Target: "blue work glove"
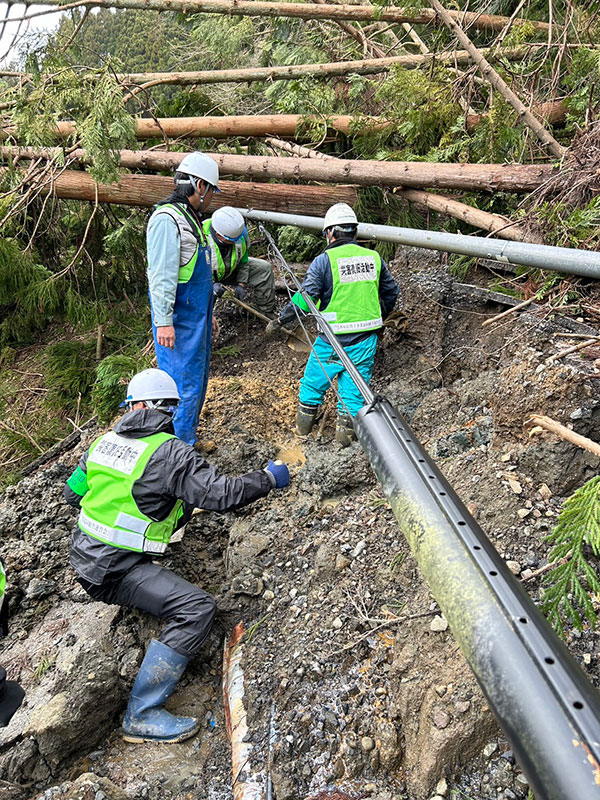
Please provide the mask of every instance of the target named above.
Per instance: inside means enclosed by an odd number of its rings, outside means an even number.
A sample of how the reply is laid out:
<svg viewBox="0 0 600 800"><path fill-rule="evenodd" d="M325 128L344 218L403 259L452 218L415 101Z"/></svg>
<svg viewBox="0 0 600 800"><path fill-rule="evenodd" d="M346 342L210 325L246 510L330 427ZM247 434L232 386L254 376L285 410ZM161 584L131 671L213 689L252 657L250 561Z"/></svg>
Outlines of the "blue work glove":
<svg viewBox="0 0 600 800"><path fill-rule="evenodd" d="M240 301L244 301L246 296L245 289L242 285L238 284L235 288L234 294L235 294L236 299Z"/></svg>
<svg viewBox="0 0 600 800"><path fill-rule="evenodd" d="M289 485L290 481L289 471L287 465L281 462L276 463L272 460L269 460L267 468L264 470L270 478L274 488L280 489Z"/></svg>
<svg viewBox="0 0 600 800"><path fill-rule="evenodd" d="M213 295L217 298L221 298L224 294L226 290L224 285L223 284L219 282L215 282L213 285Z"/></svg>

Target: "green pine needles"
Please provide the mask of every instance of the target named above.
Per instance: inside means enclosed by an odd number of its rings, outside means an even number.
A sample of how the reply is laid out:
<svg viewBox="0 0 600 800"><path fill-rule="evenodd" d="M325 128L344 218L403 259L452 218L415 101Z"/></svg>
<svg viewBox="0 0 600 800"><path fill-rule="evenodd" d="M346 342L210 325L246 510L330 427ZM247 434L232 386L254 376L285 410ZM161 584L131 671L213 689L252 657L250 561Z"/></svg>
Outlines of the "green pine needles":
<svg viewBox="0 0 600 800"><path fill-rule="evenodd" d="M557 564L544 579L545 588L542 600L542 609L555 629L564 636L563 620L568 620L579 630L583 628L582 614L592 626L598 618L590 595L600 594L600 583L596 568L589 563L590 557L600 557L600 476L596 476L581 487L564 503L560 513L557 526L546 540L555 544L549 556L550 562Z"/></svg>

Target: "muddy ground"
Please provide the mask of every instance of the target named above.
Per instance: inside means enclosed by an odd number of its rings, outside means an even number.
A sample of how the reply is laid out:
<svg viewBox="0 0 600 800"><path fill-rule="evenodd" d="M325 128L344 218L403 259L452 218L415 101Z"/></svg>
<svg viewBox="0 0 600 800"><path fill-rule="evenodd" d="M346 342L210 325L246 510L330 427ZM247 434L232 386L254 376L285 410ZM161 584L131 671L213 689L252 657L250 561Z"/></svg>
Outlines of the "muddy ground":
<svg viewBox="0 0 600 800"><path fill-rule="evenodd" d="M252 755L244 770L260 772L268 761L276 800L304 800L337 790L343 796L391 800L427 800L434 797L509 800L529 796L525 780L424 581L358 444L343 451L333 440L335 408L331 397L321 429L306 441L292 434L298 383L307 356L264 338L261 328L233 311L222 311L223 331L215 350L212 376L200 428L202 453L225 472L239 473L264 465L269 457L287 460L293 474L291 487L232 515L200 514L193 518L182 541L172 545L165 564L217 595L219 620L202 655L192 663L169 707L204 720L199 735L181 745L127 745L118 736L119 721L147 642L161 627L144 615L89 601L67 566L69 534L76 515L62 503L62 487L87 440L0 497L0 527L11 592L11 634L2 643L0 661L27 689L27 702L0 736L0 798L129 799L231 798L231 760L221 694L223 639L240 619L248 630L242 646ZM406 324L384 333L373 384L398 407L514 572L537 601L541 582L530 574L545 565L550 546L544 541L566 496L597 472L597 458L547 434L531 435L525 422L531 412L547 414L595 440L600 440L596 361L600 354L591 348L547 366L545 358L563 347L564 324L542 312L524 312L482 329L482 321L505 308L474 298L450 276L440 257L409 249L399 251L392 268L403 289ZM600 647L596 633L567 630L567 643L591 681L600 683ZM271 714L276 734L269 748Z"/></svg>

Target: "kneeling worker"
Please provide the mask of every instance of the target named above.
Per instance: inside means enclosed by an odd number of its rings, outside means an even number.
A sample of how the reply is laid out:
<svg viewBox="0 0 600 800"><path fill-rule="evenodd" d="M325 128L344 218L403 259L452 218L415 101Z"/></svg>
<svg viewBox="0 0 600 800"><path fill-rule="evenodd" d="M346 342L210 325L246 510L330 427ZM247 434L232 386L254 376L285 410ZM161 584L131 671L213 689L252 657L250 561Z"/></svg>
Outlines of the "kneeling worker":
<svg viewBox="0 0 600 800"><path fill-rule="evenodd" d="M400 289L377 252L356 244L358 220L353 209L345 203L338 203L329 208L324 219L323 232L327 240L325 251L310 264L302 285L318 308L368 385L371 379L377 342L377 332L382 326L383 320L392 312ZM345 447L355 438L352 419L363 405L363 398L323 334L319 334L314 343L300 386L296 431L299 436L307 436L312 429L330 381L337 376L339 396L336 440ZM292 299L282 310L277 320L268 324L267 331L273 333L309 310L301 294L297 292Z"/></svg>
<svg viewBox="0 0 600 800"><path fill-rule="evenodd" d="M95 440L65 485L65 500L80 510L77 530L73 533L70 561L82 586L93 599L146 611L168 621L158 640L152 639L135 681L123 723L123 737L128 741L178 742L194 734L200 726L195 718L173 716L162 707L175 689L190 658L198 652L212 626L216 608L215 600L207 593L151 560L165 552L172 533L189 519L194 507L223 512L234 510L289 484L289 472L285 465L269 461L268 467L239 477L223 477L189 445L174 436L172 418L180 397L174 380L163 370L147 369L133 377L127 389L127 412L112 430Z"/></svg>
<svg viewBox="0 0 600 800"><path fill-rule="evenodd" d="M275 282L272 266L268 261L248 256L249 240L246 224L243 215L234 207L222 207L214 212L211 218L202 224L209 243L214 284L213 290L216 297L221 297L225 291L224 284L235 285L235 297L241 301L245 300L245 290L248 285L253 289L257 309L270 319L274 318L276 309Z"/></svg>

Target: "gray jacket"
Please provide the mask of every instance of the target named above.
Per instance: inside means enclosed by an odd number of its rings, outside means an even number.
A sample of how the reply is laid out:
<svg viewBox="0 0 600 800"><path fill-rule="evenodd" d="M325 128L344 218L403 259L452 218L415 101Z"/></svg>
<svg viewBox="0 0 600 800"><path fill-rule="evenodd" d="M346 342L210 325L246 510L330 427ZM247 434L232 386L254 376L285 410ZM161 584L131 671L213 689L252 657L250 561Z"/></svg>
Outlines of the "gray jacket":
<svg viewBox="0 0 600 800"><path fill-rule="evenodd" d="M180 522L181 526L189 519L194 508L223 512L235 510L267 495L273 487L271 477L263 470L258 470L239 477L222 476L188 444L174 438L163 443L150 458L140 479L134 483L132 493L139 510L153 520L165 520L178 499L184 501L184 514ZM72 537L70 563L80 577L92 584L99 585L108 580L116 580L139 562L151 560L149 555L119 548L100 542L77 528ZM168 416L156 410L142 409L129 412L115 425L114 431L124 437L141 438L159 432L173 433L172 421ZM80 508L81 497L65 484L64 495L67 504ZM86 473L87 451L80 459L78 468Z"/></svg>

